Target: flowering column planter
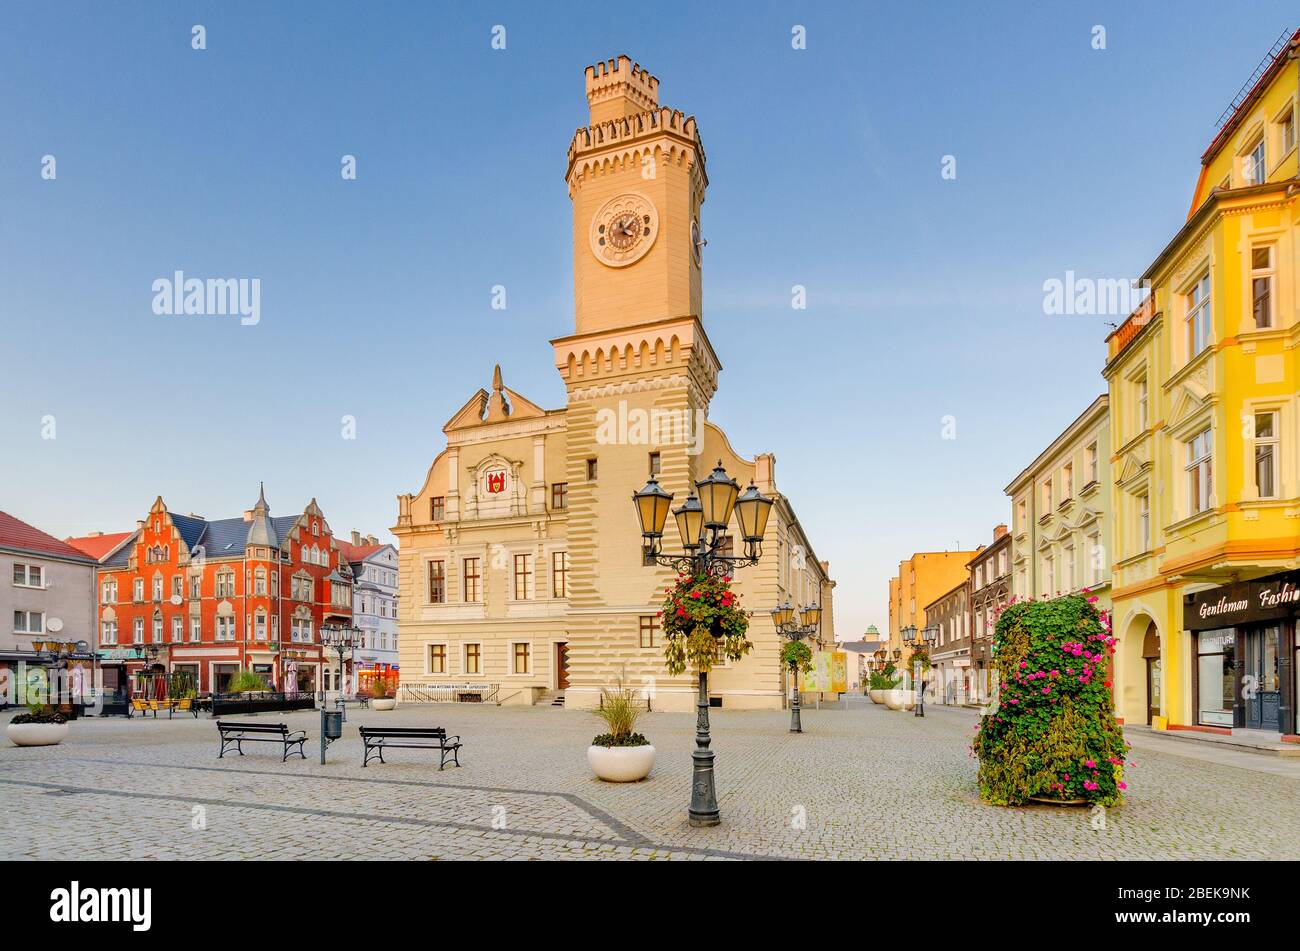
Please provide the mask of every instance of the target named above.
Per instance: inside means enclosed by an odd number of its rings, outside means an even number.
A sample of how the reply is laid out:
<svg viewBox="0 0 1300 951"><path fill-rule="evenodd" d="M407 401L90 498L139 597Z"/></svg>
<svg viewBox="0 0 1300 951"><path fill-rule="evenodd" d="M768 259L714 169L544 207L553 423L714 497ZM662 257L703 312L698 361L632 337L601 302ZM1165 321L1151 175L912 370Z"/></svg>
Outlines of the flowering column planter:
<svg viewBox="0 0 1300 951"><path fill-rule="evenodd" d="M69 727L67 722L56 723L46 722L11 723L6 726L6 736L17 746L36 746L57 745L68 735Z"/></svg>
<svg viewBox="0 0 1300 951"><path fill-rule="evenodd" d="M1116 805L1122 802L1124 757L1128 748L1114 715L1108 670L1114 646L1107 619L1082 595L1071 595L1048 601L1012 602L997 618L994 643L994 667L999 679L991 712L983 717L972 748L979 760L980 797L997 805L1018 805L1031 800L1061 803Z"/></svg>

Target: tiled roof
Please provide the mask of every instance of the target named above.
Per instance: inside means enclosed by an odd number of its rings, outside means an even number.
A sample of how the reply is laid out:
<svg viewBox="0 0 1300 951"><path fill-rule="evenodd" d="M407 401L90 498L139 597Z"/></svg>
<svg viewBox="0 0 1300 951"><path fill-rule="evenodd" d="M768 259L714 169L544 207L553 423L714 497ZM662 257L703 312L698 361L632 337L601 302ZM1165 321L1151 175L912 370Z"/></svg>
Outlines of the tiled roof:
<svg viewBox="0 0 1300 951"><path fill-rule="evenodd" d="M213 520L207 520L172 513L171 519L189 549L193 551L198 545L202 545L207 558L225 558L242 556L245 550L247 538L252 522L246 521L241 517ZM284 538L297 521L297 516L270 518L279 538ZM120 567L127 565L130 554L130 546L125 546L104 563L109 566Z"/></svg>
<svg viewBox="0 0 1300 951"><path fill-rule="evenodd" d="M64 539L66 543L98 561L102 559L112 551L120 544L132 536L135 532L121 532L117 533L103 533L89 536L71 537Z"/></svg>
<svg viewBox="0 0 1300 951"><path fill-rule="evenodd" d="M26 523L7 513L0 511L0 548L45 554L85 562L92 561L86 553Z"/></svg>
<svg viewBox="0 0 1300 951"><path fill-rule="evenodd" d="M340 539L335 539L342 559L352 564L357 564L374 554L386 546L385 542L372 545L353 545Z"/></svg>

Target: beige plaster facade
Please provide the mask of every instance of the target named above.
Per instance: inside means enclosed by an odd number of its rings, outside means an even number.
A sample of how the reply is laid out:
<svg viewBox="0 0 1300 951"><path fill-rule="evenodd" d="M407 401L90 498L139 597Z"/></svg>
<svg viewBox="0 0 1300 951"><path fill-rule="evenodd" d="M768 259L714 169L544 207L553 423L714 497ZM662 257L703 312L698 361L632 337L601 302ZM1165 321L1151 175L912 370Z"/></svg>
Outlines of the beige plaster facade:
<svg viewBox="0 0 1300 951"><path fill-rule="evenodd" d="M490 390L476 392L444 426L447 442L417 491L398 497L401 675L403 684L491 684L502 702L535 703L562 692L566 705L595 707L602 689L620 680L648 695L655 709L692 709L694 676L668 677L656 614L672 572L643 563L638 525L631 498L653 472L678 505L719 460L742 487L751 481L776 502L758 565L739 571L736 587L752 617L750 655L712 670L709 690L725 707L778 708L786 703L778 640L768 611L781 600L823 604L822 639L827 650L834 642L832 581L775 480L775 456L741 457L707 416L722 368L700 320L702 251L698 219L707 183L704 154L694 119L658 104L658 81L624 56L586 69L590 124L578 130L569 147L566 179L573 209L575 332L551 341L554 363L567 388L566 408L546 410L506 386L498 367Z"/></svg>

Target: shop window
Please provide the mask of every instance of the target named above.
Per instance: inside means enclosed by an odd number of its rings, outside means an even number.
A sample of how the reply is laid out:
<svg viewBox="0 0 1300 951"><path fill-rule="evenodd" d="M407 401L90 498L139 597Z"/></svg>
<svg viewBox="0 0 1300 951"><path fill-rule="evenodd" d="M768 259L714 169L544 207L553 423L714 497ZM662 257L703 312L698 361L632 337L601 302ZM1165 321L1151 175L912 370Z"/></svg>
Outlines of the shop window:
<svg viewBox="0 0 1300 951"><path fill-rule="evenodd" d="M1234 725L1233 706L1236 689L1236 659L1235 630L1226 629L1197 632L1197 724L1206 726L1229 727Z"/></svg>

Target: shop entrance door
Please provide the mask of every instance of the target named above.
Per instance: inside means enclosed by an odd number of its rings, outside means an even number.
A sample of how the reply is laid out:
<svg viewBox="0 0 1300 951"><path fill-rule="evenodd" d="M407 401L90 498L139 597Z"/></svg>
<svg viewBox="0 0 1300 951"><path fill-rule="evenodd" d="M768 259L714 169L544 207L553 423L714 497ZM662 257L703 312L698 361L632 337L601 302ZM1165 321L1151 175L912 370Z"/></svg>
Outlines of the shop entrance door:
<svg viewBox="0 0 1300 951"><path fill-rule="evenodd" d="M568 676L567 651L567 643L556 643L556 666L557 674L556 678L558 690L565 690L569 687Z"/></svg>
<svg viewBox="0 0 1300 951"><path fill-rule="evenodd" d="M1279 722L1280 692L1279 655L1280 625L1271 625L1247 632L1245 666L1242 683L1242 693L1246 709L1246 727L1253 729L1274 730L1282 732Z"/></svg>

